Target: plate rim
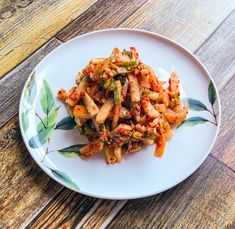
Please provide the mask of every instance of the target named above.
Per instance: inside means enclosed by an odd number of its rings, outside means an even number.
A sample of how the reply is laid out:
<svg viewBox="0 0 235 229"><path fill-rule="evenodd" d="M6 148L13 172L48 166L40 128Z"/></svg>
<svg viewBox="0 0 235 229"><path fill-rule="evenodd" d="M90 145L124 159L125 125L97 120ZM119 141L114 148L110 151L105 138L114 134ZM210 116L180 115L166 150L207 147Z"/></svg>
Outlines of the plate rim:
<svg viewBox="0 0 235 229"><path fill-rule="evenodd" d="M158 33L145 30L141 29L127 28L110 28L106 29L102 29L93 31L79 35L61 44L50 52L40 60L30 73L25 83L21 93L19 104L18 116L21 135L28 152L36 163L47 175L60 184L65 187L71 190L81 194L97 198L112 200L124 200L144 198L158 194L168 190L174 187L182 182L192 175L202 164L206 159L209 155L217 139L221 125L221 116L222 118L221 109L221 102L219 93L216 85L211 75L207 69L197 56L196 56L187 48L172 39ZM159 191L151 192L144 194L129 196L116 197L114 196L97 195L94 193L90 193L85 191L79 190L69 186L64 182L60 180L56 177L51 175L48 168L43 166L36 158L31 151L32 150L28 145L23 130L23 126L21 118L23 94L30 77L35 70L45 58L53 54L54 51L63 48L69 43L71 43L75 40L84 37L96 34L97 33L108 32L112 31L116 31L133 32L142 33L156 37L165 41L184 51L188 55L201 67L213 84L216 92L217 97L218 109L219 114L218 115L218 124L216 128L216 132L208 150L205 154L196 165L192 167L190 172L182 177L176 182L164 188Z"/></svg>

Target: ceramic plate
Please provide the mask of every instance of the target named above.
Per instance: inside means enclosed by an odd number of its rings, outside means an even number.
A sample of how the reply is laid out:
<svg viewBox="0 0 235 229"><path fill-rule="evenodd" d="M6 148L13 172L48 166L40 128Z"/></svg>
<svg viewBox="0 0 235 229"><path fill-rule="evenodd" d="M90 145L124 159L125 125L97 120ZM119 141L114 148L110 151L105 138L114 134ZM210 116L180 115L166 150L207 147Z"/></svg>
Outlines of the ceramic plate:
<svg viewBox="0 0 235 229"><path fill-rule="evenodd" d="M171 40L157 34L139 30L121 29L111 29L89 33L75 38L55 49L40 62L28 78L22 93L19 111L21 132L27 148L34 159L45 172L59 183L75 191L91 196L110 199L127 199L144 197L162 192L174 186L185 179L197 169L208 155L215 141L219 130L221 113L218 94L213 81L209 73L196 57L180 45ZM79 134L74 122L69 116L64 105L56 99L56 94L59 88L70 89L75 83L75 76L92 58L109 56L114 46L124 49L135 46L139 52L142 61L153 68L160 80L167 80L171 71L176 71L180 78L181 97L188 100L190 110L187 118L179 127L175 129L173 138L167 142L163 158L154 157L154 145L147 147L132 155L125 155L121 163L106 165L103 153L83 161L79 156L78 144L87 143L87 139Z"/></svg>

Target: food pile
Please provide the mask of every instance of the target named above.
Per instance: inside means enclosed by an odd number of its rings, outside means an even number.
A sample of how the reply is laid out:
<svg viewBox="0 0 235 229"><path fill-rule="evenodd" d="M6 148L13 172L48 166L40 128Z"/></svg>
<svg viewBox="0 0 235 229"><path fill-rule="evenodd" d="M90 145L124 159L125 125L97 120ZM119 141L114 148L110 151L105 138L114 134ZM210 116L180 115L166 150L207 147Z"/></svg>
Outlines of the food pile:
<svg viewBox="0 0 235 229"><path fill-rule="evenodd" d="M114 48L110 56L106 58L99 58L90 60L87 66L76 76L76 85L68 91L60 89L56 97L65 102L69 114L73 117L80 131L80 133L87 136L90 143L80 149L81 158L87 158L100 152L104 151L107 163L113 163L121 161L123 154L129 154L138 151L145 145L149 145L156 143L155 156L162 157L166 142L172 135L172 125L179 124L185 119L188 112L188 107L186 102L182 108L180 101L179 80L175 72L171 73L168 87L163 86L166 82L159 81L152 69L143 63L139 58L139 54L135 48L131 46L130 50L121 50Z"/></svg>

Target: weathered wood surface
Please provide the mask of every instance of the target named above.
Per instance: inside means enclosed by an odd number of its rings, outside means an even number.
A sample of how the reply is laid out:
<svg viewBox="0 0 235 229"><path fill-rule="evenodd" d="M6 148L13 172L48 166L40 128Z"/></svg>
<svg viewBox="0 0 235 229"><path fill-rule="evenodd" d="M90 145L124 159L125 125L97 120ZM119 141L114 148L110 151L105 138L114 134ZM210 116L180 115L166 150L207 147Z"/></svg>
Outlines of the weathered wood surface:
<svg viewBox="0 0 235 229"><path fill-rule="evenodd" d="M219 91L229 82L231 78L235 73L235 54L234 50L235 38L235 11L233 11L208 39L203 44L195 53L204 64L215 80L216 86L217 84Z"/></svg>
<svg viewBox="0 0 235 229"><path fill-rule="evenodd" d="M127 201L116 201L104 200L88 197L83 196L74 192L72 192L67 189L62 191L58 195L59 198L54 198L50 205L43 210L43 217L40 215L28 225L28 228L49 228L47 227L56 228L60 227L65 228L88 228L97 229L101 227L110 216L112 220L112 214L117 213L120 209Z"/></svg>
<svg viewBox="0 0 235 229"><path fill-rule="evenodd" d="M184 45L192 51L198 48L203 42L235 8L235 3L233 0L219 1L215 1L211 0L207 1L199 0L201 1L186 1L182 0L178 1L166 0L158 0L160 1L150 0L128 18L123 16L123 8L115 9L118 14L112 14L112 8L100 8L100 5L106 4L101 1L98 2L91 7L88 12L83 14L58 34L57 38L63 41L66 41L80 34L94 30L118 26L125 27L144 29L162 34L171 38L172 37L177 41ZM89 18L89 22L86 21L86 18L93 13L96 9L100 9L99 14L95 17ZM213 9L213 14L210 13ZM121 14L122 17L117 16ZM125 17L128 19L124 21ZM218 15L215 17L212 15Z"/></svg>
<svg viewBox="0 0 235 229"><path fill-rule="evenodd" d="M147 3L120 25L121 27L136 28L143 29L159 33L173 39L186 47L191 51L195 51L211 34L235 8L235 1L233 0L216 1L212 0L204 1L205 0L190 1L180 0L176 1L168 0L159 0L161 1L150 0Z"/></svg>
<svg viewBox="0 0 235 229"><path fill-rule="evenodd" d="M0 8L0 77L6 73L31 54L58 32L78 16L78 15L96 1L94 0L47 0L49 1L41 0L20 0L18 1L7 0L1 1Z"/></svg>
<svg viewBox="0 0 235 229"><path fill-rule="evenodd" d="M235 87L235 75L234 73L233 77L227 84L220 94L221 98L222 110L222 121L220 133L216 142L213 150L212 153L213 156L221 161L229 167L235 171L235 101L235 96L233 92L233 91Z"/></svg>
<svg viewBox="0 0 235 229"><path fill-rule="evenodd" d="M0 206L0 228L19 228L23 223L29 219L41 209L61 187L59 184L54 181L41 170L34 161L28 152L22 140L17 117L14 117L11 121L2 128L0 134L0 159L1 163L0 170L1 177L0 182L1 192L0 199L1 197Z"/></svg>
<svg viewBox="0 0 235 229"><path fill-rule="evenodd" d="M103 28L122 26L147 29L168 36L184 45L192 51L201 59L213 76L219 89L222 102L223 121L219 137L213 150L212 155L194 175L178 186L162 194L140 200L130 201L123 207L126 201L110 201L87 197L76 193L60 186L43 173L29 155L21 139L19 130L17 113L20 91L26 78L33 67L44 54L60 43L54 38L50 43L31 56L0 80L0 126L7 122L0 130L1 174L1 191L0 198L4 200L0 202L0 227L17 227L28 224L28 227L43 228L53 228L57 227L68 228L77 226L83 228L104 228L112 221L109 227L119 228L124 227L143 228L146 224L150 227L161 228L163 224L169 227L184 228L196 227L200 221L200 227L208 228L208 226L220 228L226 227L233 228L232 223L234 206L231 204L234 197L234 141L234 97L233 93L235 72L234 63L234 14L235 2L231 0L219 1L177 1L167 0L152 1L137 0L134 5L132 1L115 1L99 0L57 35L58 39L65 41L79 34ZM61 31L62 24L58 23L49 31ZM19 62L26 58L32 52L28 52ZM17 62L8 68L5 72L9 71ZM52 12L66 12L56 9ZM56 27L61 25L60 29L56 30ZM0 16L0 23L2 23L2 16ZM29 2L24 0L19 3ZM62 4L63 0L56 3ZM37 29L41 31L41 25ZM10 3L15 4L16 0ZM17 79L22 77L22 81ZM33 220L32 215L36 215Z"/></svg>
<svg viewBox="0 0 235 229"><path fill-rule="evenodd" d="M40 49L24 61L8 74L4 78L0 79L0 127L14 116L18 111L19 103L21 92L26 81L32 71L39 61L52 50L60 44L62 43L55 38L53 38L50 42L46 44Z"/></svg>
<svg viewBox="0 0 235 229"><path fill-rule="evenodd" d="M86 11L63 30L59 33L56 37L62 41L66 41L78 35L96 30L104 29L109 28L116 27L120 24L134 12L144 4L148 0L137 0L133 1L123 0L99 0Z"/></svg>

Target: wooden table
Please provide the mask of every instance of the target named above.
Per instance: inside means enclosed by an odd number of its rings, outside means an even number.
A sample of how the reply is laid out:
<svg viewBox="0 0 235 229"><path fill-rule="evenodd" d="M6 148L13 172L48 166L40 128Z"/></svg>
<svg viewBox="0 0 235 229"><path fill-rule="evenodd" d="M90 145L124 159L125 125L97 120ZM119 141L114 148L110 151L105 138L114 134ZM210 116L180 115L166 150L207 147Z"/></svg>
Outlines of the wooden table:
<svg viewBox="0 0 235 229"><path fill-rule="evenodd" d="M1 177L0 228L17 228L21 227L34 228L75 228L136 228L235 228L235 172L235 137L235 98L234 94L235 76L235 0L229 0L100 0L34 0L0 0L0 138L1 164L0 171ZM219 136L210 155L199 169L189 178L175 187L161 194L146 198L127 201L112 201L93 198L78 194L61 186L45 174L36 164L27 151L20 134L18 118L18 107L21 90L29 74L38 62L47 54L62 43L78 35L91 31L111 27L118 27L139 28L159 33L175 40L191 50L205 65L213 76L220 93L222 105L222 124Z"/></svg>

